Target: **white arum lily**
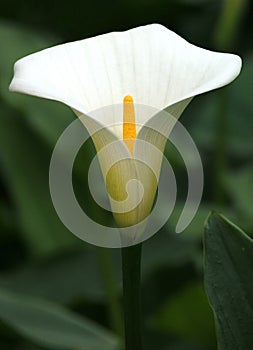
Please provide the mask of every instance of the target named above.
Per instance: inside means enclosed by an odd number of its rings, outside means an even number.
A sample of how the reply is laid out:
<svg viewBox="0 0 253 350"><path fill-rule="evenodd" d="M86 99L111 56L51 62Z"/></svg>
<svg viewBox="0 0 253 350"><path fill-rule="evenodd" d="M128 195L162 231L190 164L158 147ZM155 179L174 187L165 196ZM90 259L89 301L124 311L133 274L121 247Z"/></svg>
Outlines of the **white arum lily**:
<svg viewBox="0 0 253 350"><path fill-rule="evenodd" d="M149 214L154 201L165 143L174 123L158 116L157 111L166 109L177 119L193 97L208 91L224 86L236 78L241 68L241 59L236 55L209 51L192 45L173 32L157 23L118 33L111 33L71 43L56 46L28 56L15 63L15 74L10 86L11 90L60 101L71 107L81 119L92 137L97 150L103 175L111 198L111 207L119 227L129 227L143 221ZM130 179L137 179L143 186L141 188L137 182L127 187ZM136 138L154 146L150 147L136 143ZM110 113L104 107L113 105L122 106L118 108L112 108ZM124 139L112 145L112 141ZM161 152L154 151L156 146ZM135 234L140 234L139 228Z"/></svg>

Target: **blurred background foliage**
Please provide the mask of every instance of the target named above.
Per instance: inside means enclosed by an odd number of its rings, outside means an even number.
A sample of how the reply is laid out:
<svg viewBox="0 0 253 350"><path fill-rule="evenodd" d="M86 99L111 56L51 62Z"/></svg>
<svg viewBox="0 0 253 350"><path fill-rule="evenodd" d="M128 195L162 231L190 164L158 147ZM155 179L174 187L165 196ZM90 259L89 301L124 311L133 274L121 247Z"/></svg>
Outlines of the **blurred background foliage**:
<svg viewBox="0 0 253 350"><path fill-rule="evenodd" d="M25 55L56 44L88 37L107 32L126 29L146 23L158 22L173 30L194 44L213 50L230 51L243 57L243 69L241 75L231 86L195 98L180 120L191 133L200 151L205 171L205 184L203 200L196 218L182 235L174 235L174 229L186 195L185 170L179 155L172 151L169 144L165 151L174 168L180 189L178 201L172 217L162 230L144 244L142 268L143 316L145 335L144 350L156 348L160 350L211 350L216 349L213 315L203 288L202 237L205 218L211 209L220 210L249 233L253 231L252 210L253 158L253 98L252 1L240 0L186 0L70 1L45 0L38 2L32 1L1 0L0 8L0 217L0 348L14 350L65 349L105 350L116 349L122 331L120 254L119 250L107 250L91 246L75 238L63 225L58 218L51 202L48 185L48 170L51 152L59 136L75 117L70 109L56 102L9 93L8 86L12 77L14 61ZM78 197L84 208L96 219L110 224L111 218L93 205L87 186L87 170L95 151L90 142L80 152L74 168L74 183Z"/></svg>

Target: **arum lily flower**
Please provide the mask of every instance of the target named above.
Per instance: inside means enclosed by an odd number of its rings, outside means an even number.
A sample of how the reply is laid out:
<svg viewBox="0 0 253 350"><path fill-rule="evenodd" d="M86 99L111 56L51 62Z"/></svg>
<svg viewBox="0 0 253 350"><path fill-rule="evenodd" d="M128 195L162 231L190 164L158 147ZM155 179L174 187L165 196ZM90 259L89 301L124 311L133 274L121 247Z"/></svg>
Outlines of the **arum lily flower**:
<svg viewBox="0 0 253 350"><path fill-rule="evenodd" d="M177 119L194 96L224 86L236 78L241 68L241 59L236 55L209 51L190 44L178 35L161 25L152 24L121 32L116 32L49 48L21 59L15 63L15 74L10 86L10 90L59 101L71 107L82 120L92 138L98 153L101 166L107 189L111 199L111 207L119 227L131 227L143 221L149 214L153 204L160 172L162 156L152 149L156 148L163 152L166 140L174 124L169 120L162 120L157 112L165 109ZM137 179L142 185L133 184L132 190L125 187L131 179ZM137 140L142 140L156 147L138 146ZM116 105L121 108L112 109L112 113L106 113L104 107ZM111 145L104 152L103 147Z"/></svg>

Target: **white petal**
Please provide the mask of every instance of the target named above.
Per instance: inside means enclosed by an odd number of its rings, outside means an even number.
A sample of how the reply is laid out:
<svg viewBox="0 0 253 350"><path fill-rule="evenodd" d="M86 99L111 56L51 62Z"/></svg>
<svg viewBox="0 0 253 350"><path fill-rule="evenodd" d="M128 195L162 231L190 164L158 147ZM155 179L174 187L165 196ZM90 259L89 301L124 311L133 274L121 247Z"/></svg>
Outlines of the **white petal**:
<svg viewBox="0 0 253 350"><path fill-rule="evenodd" d="M87 114L104 106L122 103L124 96L129 94L133 96L135 103L150 106L160 110L207 91L220 87L229 83L239 74L241 67L241 60L238 56L230 54L213 52L202 49L189 43L173 32L160 25L153 24L118 33L111 33L80 41L56 46L28 56L18 61L15 65L15 76L9 88L13 91L17 91L60 101L68 105L78 112ZM117 115L106 115L100 113L99 122L104 125L119 123L122 117ZM148 114L143 117L136 116L136 122L142 125L152 116ZM118 137L122 136L119 128L114 130ZM182 112L179 107L177 115Z"/></svg>

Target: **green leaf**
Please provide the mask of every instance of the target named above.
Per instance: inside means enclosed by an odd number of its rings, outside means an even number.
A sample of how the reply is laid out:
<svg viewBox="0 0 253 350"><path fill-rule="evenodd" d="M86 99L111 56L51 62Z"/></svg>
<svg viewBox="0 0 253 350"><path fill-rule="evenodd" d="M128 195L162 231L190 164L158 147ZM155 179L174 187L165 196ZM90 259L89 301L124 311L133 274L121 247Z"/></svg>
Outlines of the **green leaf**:
<svg viewBox="0 0 253 350"><path fill-rule="evenodd" d="M70 311L56 304L47 302L39 299L26 298L20 295L14 294L4 290L0 289L0 319L5 323L15 329L19 334L37 344L49 349L70 350L112 350L118 348L118 340L112 334L93 322Z"/></svg>
<svg viewBox="0 0 253 350"><path fill-rule="evenodd" d="M215 312L216 320L218 342L221 350L252 350L253 302L253 241L242 231L222 216L212 212L208 219L205 230L205 283L210 302Z"/></svg>
<svg viewBox="0 0 253 350"><path fill-rule="evenodd" d="M188 286L166 301L162 306L155 320L155 324L162 330L178 336L182 339L187 339L195 342L198 344L210 345L215 344L215 332L212 312L207 300L207 298L203 286L199 283L188 285Z"/></svg>
<svg viewBox="0 0 253 350"><path fill-rule="evenodd" d="M104 292L100 268L99 270L96 248L86 246L90 249L80 252L76 251L47 259L43 258L42 261L33 262L14 271L10 271L0 274L0 287L23 294L52 300L63 303L71 303L82 300L87 300L95 302L101 302L105 297ZM84 276L88 276L85 280Z"/></svg>
<svg viewBox="0 0 253 350"><path fill-rule="evenodd" d="M33 254L41 254L50 253L64 249L80 242L65 227L60 221L54 209L49 192L48 177L48 173L50 157L50 151L30 129L22 119L17 117L7 108L1 109L0 128L0 159L5 182L9 189L18 212L18 221L27 244Z"/></svg>

